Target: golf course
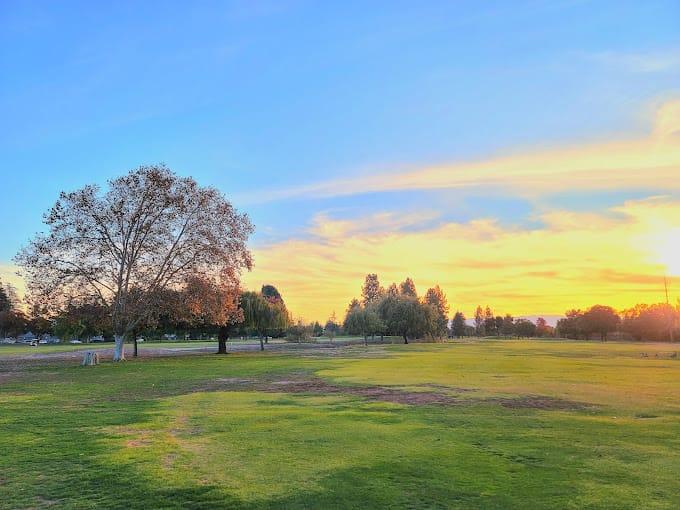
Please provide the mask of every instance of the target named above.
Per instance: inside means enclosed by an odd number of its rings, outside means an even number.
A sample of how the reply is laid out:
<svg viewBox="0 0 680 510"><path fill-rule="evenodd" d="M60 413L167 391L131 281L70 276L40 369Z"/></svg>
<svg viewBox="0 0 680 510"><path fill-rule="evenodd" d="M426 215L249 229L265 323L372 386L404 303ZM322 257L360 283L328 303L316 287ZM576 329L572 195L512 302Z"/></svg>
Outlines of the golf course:
<svg viewBox="0 0 680 510"><path fill-rule="evenodd" d="M470 340L439 343L348 345L325 349L312 344L291 350L238 352L222 355L200 352L148 357L143 348L138 359L86 367L57 351L39 358L0 352L0 508L213 508L642 508L680 508L680 363L677 345L666 343L585 342L560 340Z"/></svg>

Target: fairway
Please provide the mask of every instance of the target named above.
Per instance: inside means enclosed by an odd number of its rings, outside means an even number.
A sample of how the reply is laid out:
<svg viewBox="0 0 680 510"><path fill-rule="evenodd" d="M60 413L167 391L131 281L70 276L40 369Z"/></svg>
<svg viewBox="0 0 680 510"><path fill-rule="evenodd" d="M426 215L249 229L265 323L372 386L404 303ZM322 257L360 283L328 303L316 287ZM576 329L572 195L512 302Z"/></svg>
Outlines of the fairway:
<svg viewBox="0 0 680 510"><path fill-rule="evenodd" d="M79 508L497 508L680 508L680 363L677 344L650 344L503 340L431 344L351 346L286 353L233 353L227 356L204 354L145 359L83 368L70 361L31 363L6 371L13 357L0 358L0 508Z"/></svg>

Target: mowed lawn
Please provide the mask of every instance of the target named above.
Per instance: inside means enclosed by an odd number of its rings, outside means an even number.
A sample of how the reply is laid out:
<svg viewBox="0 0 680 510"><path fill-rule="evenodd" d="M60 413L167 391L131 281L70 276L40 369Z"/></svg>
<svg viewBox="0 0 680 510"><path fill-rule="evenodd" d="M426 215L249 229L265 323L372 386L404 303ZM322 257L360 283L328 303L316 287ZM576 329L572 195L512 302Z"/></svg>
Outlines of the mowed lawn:
<svg viewBox="0 0 680 510"><path fill-rule="evenodd" d="M208 508L680 508L680 368L679 345L541 341L535 340L346 347L287 354L253 353L181 356L132 361L82 368L71 362L28 364L27 369L0 374L0 508Z"/></svg>

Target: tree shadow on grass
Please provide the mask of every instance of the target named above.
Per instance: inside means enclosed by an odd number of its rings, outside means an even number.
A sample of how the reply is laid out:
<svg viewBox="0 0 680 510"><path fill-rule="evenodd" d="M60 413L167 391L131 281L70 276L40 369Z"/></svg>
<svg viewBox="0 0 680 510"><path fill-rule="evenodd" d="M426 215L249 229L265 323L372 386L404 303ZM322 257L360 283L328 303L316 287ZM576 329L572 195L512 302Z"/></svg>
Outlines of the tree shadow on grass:
<svg viewBox="0 0 680 510"><path fill-rule="evenodd" d="M149 422L149 417L158 411L159 402L153 399L122 402L114 399L89 408L51 394L43 399L40 406L34 402L11 401L7 406L0 443L0 508L137 509L194 509L339 508L374 508L397 507L424 508L447 508L457 501L473 508L480 497L478 491L456 487L448 482L446 472L427 458L410 457L368 466L335 470L320 476L311 489L301 490L292 484L285 495L258 497L242 499L216 484L202 484L197 478L168 480L154 478L147 470L143 462L137 464L123 458L119 463L110 456L116 453L111 441L102 441L102 430L113 427L134 427ZM493 505L493 500L486 497L482 500ZM281 465L282 470L291 468Z"/></svg>

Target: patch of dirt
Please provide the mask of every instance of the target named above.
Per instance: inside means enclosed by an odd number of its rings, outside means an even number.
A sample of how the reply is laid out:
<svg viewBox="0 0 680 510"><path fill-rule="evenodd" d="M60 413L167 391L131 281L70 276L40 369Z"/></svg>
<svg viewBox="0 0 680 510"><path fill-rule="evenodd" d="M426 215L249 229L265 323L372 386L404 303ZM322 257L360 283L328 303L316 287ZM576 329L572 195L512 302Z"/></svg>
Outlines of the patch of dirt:
<svg viewBox="0 0 680 510"><path fill-rule="evenodd" d="M468 398L458 397L458 393L475 391L471 388L452 387L429 383L418 385L418 387L430 388L434 391L409 391L395 387L379 386L340 385L329 382L321 378L302 375L298 378L264 380L246 379L217 379L214 383L197 391L241 391L245 390L265 392L325 395L350 395L364 398L368 400L408 405L431 405L450 406L492 403L513 409L564 410L574 410L593 409L593 405L541 395L529 395L516 397Z"/></svg>
<svg viewBox="0 0 680 510"><path fill-rule="evenodd" d="M475 391L475 388L454 387L441 384L431 383L423 383L421 384L413 385L411 386L437 389L446 391L450 393L463 393L468 392Z"/></svg>
<svg viewBox="0 0 680 510"><path fill-rule="evenodd" d="M369 400L411 405L450 405L463 404L463 400L449 394L432 391L420 391L410 392L396 388L380 386L359 386L337 385L320 378L310 377L302 377L294 379L266 380L226 379L217 379L215 383L204 389L209 391L230 390L248 390L266 392L276 392L324 395L351 395L365 398ZM440 387L455 392L458 388Z"/></svg>
<svg viewBox="0 0 680 510"><path fill-rule="evenodd" d="M230 378L220 378L216 380L221 383L234 384L245 384L250 383L250 379Z"/></svg>
<svg viewBox="0 0 680 510"><path fill-rule="evenodd" d="M677 352L656 352L653 356L649 353L645 352L641 352L640 355L641 358L656 359L669 359L676 360L680 359Z"/></svg>
<svg viewBox="0 0 680 510"><path fill-rule="evenodd" d="M348 394L365 398L370 400L412 405L430 405L434 404L445 405L452 405L461 403L460 399L439 392L409 392L394 388L378 386L340 386L318 379L314 379L309 381L291 382L285 385L285 391L292 393L344 394Z"/></svg>
<svg viewBox="0 0 680 510"><path fill-rule="evenodd" d="M50 499L40 496L39 496L35 499L37 499L40 508L47 507L49 507L57 504L60 501Z"/></svg>
<svg viewBox="0 0 680 510"><path fill-rule="evenodd" d="M528 395L519 397L505 397L486 399L490 402L495 402L506 408L519 409L561 410L581 410L594 407L588 404L567 400L545 396L535 395Z"/></svg>
<svg viewBox="0 0 680 510"><path fill-rule="evenodd" d="M133 440L129 440L125 442L126 447L131 448L139 448L151 445L151 441L146 439L135 439Z"/></svg>

